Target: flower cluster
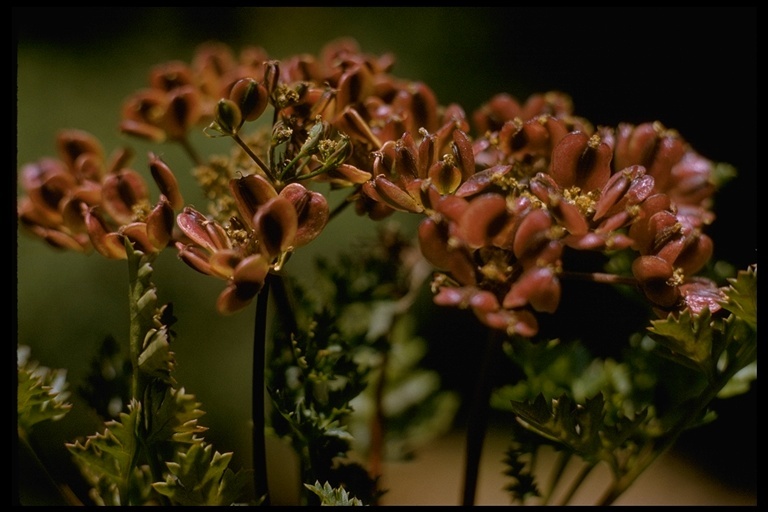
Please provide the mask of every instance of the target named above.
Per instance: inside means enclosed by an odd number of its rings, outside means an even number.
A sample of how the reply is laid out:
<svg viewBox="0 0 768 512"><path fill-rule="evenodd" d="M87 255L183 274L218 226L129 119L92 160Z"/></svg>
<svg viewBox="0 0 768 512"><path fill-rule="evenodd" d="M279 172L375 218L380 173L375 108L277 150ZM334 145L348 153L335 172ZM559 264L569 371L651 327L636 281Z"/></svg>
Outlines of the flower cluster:
<svg viewBox="0 0 768 512"><path fill-rule="evenodd" d="M174 223L174 211L181 208L184 202L175 177L166 164L157 156L150 154L150 171L161 193L158 201L152 206L147 183L142 175L129 167L132 155L128 149L120 149L108 160L99 141L88 133L77 130L64 130L59 133L57 139L58 158L46 158L23 166L20 175L20 182L25 194L19 201L18 214L22 226L54 247L84 252L94 249L108 258L123 259L127 257L123 239L127 238L142 251L156 253L162 250L171 240Z"/></svg>
<svg viewBox="0 0 768 512"><path fill-rule="evenodd" d="M695 152L677 133L657 123L594 128L589 122L572 114L570 98L558 92L532 96L523 106L509 95L498 95L476 112L472 121L484 133L472 139L460 109L444 109L452 114L434 134L425 128L406 131L398 140L385 142L376 153L370 171L374 177L361 188L372 201L400 211L425 214L418 230L422 251L432 264L445 271L434 281L436 303L471 309L486 326L532 337L539 328L534 312L555 312L560 298L564 250L611 252L627 248L638 252L631 269L639 286L652 305L662 314L687 307L698 314L705 306L716 312L723 294L711 280L693 277L710 259L714 245L702 229L713 220L711 197L717 187L715 164Z"/></svg>
<svg viewBox="0 0 768 512"><path fill-rule="evenodd" d="M327 45L318 57L303 54L275 61L262 48L248 47L237 56L224 44L201 45L190 65L176 60L153 68L149 87L130 96L123 106L122 132L156 141L176 141L188 148L187 135L192 128L206 126L206 133L231 137L238 143L235 153L204 162L190 149L198 177L214 203L209 216L184 203L172 172L160 159L150 154L150 169L162 193L155 206L150 208L146 184L136 172L126 168L128 156L124 151L107 163L97 142L88 134L68 131L59 138L60 161L45 159L24 168L21 182L28 195L18 206L22 223L56 246L84 251L91 244L108 257L124 257L123 236L150 252L175 246L181 259L196 270L228 281L217 309L225 314L241 310L258 294L268 273L279 271L292 252L317 237L332 216L327 197L313 184L352 189L342 206L354 203L356 212L378 221L397 211L424 215L417 231L423 255L440 271L433 284L437 304L471 309L486 326L531 337L539 331L536 313L552 313L558 308L563 280L569 273L563 265L564 251L636 251L631 273L636 283L657 311L718 309L722 295L713 282L695 276L712 257L713 241L702 230L712 221L711 198L717 187L715 164L695 152L676 132L656 123L597 128L574 113L571 98L560 92L534 95L522 104L508 94L498 94L468 117L459 105L440 106L432 90L424 83L396 78L390 73L393 57L362 54L354 40L342 39ZM245 135L244 123L259 120L271 105L274 113L268 135Z"/></svg>

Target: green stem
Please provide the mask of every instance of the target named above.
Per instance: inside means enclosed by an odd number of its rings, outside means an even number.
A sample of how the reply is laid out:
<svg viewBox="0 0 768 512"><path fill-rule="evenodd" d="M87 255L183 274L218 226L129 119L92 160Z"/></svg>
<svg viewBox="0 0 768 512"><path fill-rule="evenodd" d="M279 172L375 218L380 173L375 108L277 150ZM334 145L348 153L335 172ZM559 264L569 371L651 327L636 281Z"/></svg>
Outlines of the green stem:
<svg viewBox="0 0 768 512"><path fill-rule="evenodd" d="M232 137L234 140L245 152L265 173L274 184L275 181L275 177L270 169L252 150L237 134L233 134Z"/></svg>
<svg viewBox="0 0 768 512"><path fill-rule="evenodd" d="M497 359L499 350L501 347L499 331L491 330L483 354L469 414L469 421L467 430L465 472L464 476L462 506L474 506L482 448L486 432L492 385L490 378L493 362Z"/></svg>
<svg viewBox="0 0 768 512"><path fill-rule="evenodd" d="M255 495L257 500L263 499L262 505L269 505L270 503L267 475L266 444L265 437L265 381L267 310L269 295L269 287L272 280L269 274L257 297L254 331L252 377L252 441Z"/></svg>

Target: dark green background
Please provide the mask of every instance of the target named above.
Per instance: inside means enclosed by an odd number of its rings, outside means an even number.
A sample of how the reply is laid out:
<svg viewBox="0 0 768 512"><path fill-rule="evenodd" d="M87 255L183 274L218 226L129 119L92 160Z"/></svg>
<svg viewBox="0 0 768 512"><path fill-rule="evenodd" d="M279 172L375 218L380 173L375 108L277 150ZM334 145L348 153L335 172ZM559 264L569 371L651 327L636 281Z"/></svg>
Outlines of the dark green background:
<svg viewBox="0 0 768 512"><path fill-rule="evenodd" d="M299 52L317 53L323 44L339 36L354 36L365 52L396 54L395 75L427 82L442 103L459 102L469 113L497 92L508 92L522 99L532 93L558 89L573 95L576 113L598 125L657 120L678 131L705 157L734 164L741 176L717 196L717 220L708 232L716 242L716 256L743 268L757 260L756 221L756 8L490 8L486 7L348 8L152 8L14 7L17 135L15 167L54 153L55 131L68 127L84 129L99 137L108 152L126 143L137 149L136 170L146 172L146 151L155 150L177 170L189 165L177 147L155 147L122 137L117 130L120 102L146 84L150 66L171 59L191 60L194 46L210 38L230 43L236 50L246 44L261 45L277 59ZM21 233L17 238L17 343L31 345L33 357L45 365L68 368L70 382L80 382L98 342L109 333L123 341L127 329L125 265L93 255L58 253ZM209 438L220 451L236 450L233 464L249 466L248 443L250 356L251 312L223 318L213 308L223 282L192 272L166 252L155 266L161 301L174 303L176 314L178 380L202 401ZM715 404L722 417L713 425L685 435L679 447L732 484L753 490L756 485L756 390L747 395ZM370 235L371 225L349 214L288 264L290 272L298 273L318 251L344 250L349 238ZM40 443L54 447L93 430L93 418L73 412L65 421L43 427ZM219 143L198 137L198 144Z"/></svg>

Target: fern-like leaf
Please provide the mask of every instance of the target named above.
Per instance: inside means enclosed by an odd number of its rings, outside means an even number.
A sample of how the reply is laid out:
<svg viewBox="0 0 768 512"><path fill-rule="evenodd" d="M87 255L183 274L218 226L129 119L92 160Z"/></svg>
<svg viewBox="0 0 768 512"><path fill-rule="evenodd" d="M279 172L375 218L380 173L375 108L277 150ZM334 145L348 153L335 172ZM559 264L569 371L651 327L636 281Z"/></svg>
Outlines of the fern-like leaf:
<svg viewBox="0 0 768 512"><path fill-rule="evenodd" d="M232 457L232 452L222 454L213 450L212 445L204 443L191 444L187 452L179 452L175 462L167 462L169 471L164 482L153 483L153 487L161 494L168 497L174 504L186 506L199 506L210 505L217 506L234 504L248 481L248 474L242 471L234 472L227 467Z"/></svg>
<svg viewBox="0 0 768 512"><path fill-rule="evenodd" d="M304 484L307 489L319 497L321 501L320 506L364 506L363 502L355 497L351 497L345 489L341 488L334 488L327 482L322 486L319 481L316 481L314 485Z"/></svg>
<svg viewBox="0 0 768 512"><path fill-rule="evenodd" d="M148 410L147 419L147 442L152 443L170 440L175 442L188 444L203 441L196 435L204 432L208 429L200 425L197 420L206 413L200 409L201 403L197 401L194 395L185 393L184 388L165 388L148 393L146 402Z"/></svg>
<svg viewBox="0 0 768 512"><path fill-rule="evenodd" d="M60 369L51 369L39 365L38 361L29 361L30 348L26 346L21 346L17 349L18 371L17 408L18 428L21 433L27 436L34 425L43 421L61 419L71 409L72 405L66 401L69 396L67 389L66 370Z"/></svg>
<svg viewBox="0 0 768 512"><path fill-rule="evenodd" d="M129 279L130 339L129 343L132 363L146 377L159 379L169 385L175 384L171 376L175 365L174 356L170 349L170 343L173 334L169 327L175 322L171 305L158 306L157 290L151 279L153 272L152 262L154 257L133 249L132 245L126 241L129 267Z"/></svg>
<svg viewBox="0 0 768 512"><path fill-rule="evenodd" d="M736 277L729 279L730 286L727 292L728 298L723 304L723 307L732 313L738 318L748 324L753 330L757 330L757 265L751 265L747 270L739 271Z"/></svg>
<svg viewBox="0 0 768 512"><path fill-rule="evenodd" d="M84 444L79 441L65 444L80 467L83 474L105 503L111 505L126 505L133 471L133 462L137 456L138 446L136 431L140 417L141 405L134 400L128 405L128 413L121 413L119 419L107 422L105 432L86 437Z"/></svg>
<svg viewBox="0 0 768 512"><path fill-rule="evenodd" d="M670 314L666 319L652 321L649 330L652 339L667 349L667 352L660 352L660 354L681 364L701 371L710 379L713 373L716 356L713 352L713 338L714 332L711 325L711 314L705 309L700 315L693 315L687 308L676 317Z"/></svg>

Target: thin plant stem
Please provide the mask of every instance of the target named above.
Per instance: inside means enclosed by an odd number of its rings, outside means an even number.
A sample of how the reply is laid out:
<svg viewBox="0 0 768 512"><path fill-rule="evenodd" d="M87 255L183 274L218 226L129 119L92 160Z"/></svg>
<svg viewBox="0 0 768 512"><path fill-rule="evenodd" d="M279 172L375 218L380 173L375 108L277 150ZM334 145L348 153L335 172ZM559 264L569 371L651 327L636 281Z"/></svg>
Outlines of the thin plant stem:
<svg viewBox="0 0 768 512"><path fill-rule="evenodd" d="M462 506L474 506L482 448L487 428L490 396L492 388L490 379L493 362L497 359L501 344L500 331L492 330L489 334L481 361L470 410L467 432L465 469L462 498Z"/></svg>
<svg viewBox="0 0 768 512"><path fill-rule="evenodd" d="M233 134L232 138L259 167L263 170L273 183L276 181L271 169L264 163L260 157L253 152L253 151L237 134Z"/></svg>
<svg viewBox="0 0 768 512"><path fill-rule="evenodd" d="M253 347L252 384L252 443L254 474L254 482L255 496L258 501L263 498L262 505L269 505L270 501L267 477L267 467L265 429L265 381L267 312L269 299L270 275L268 275L257 297L255 317Z"/></svg>
<svg viewBox="0 0 768 512"><path fill-rule="evenodd" d="M594 462L583 466L577 475L571 483L565 495L561 499L559 506L563 506L568 505L575 494L588 476L595 467Z"/></svg>

